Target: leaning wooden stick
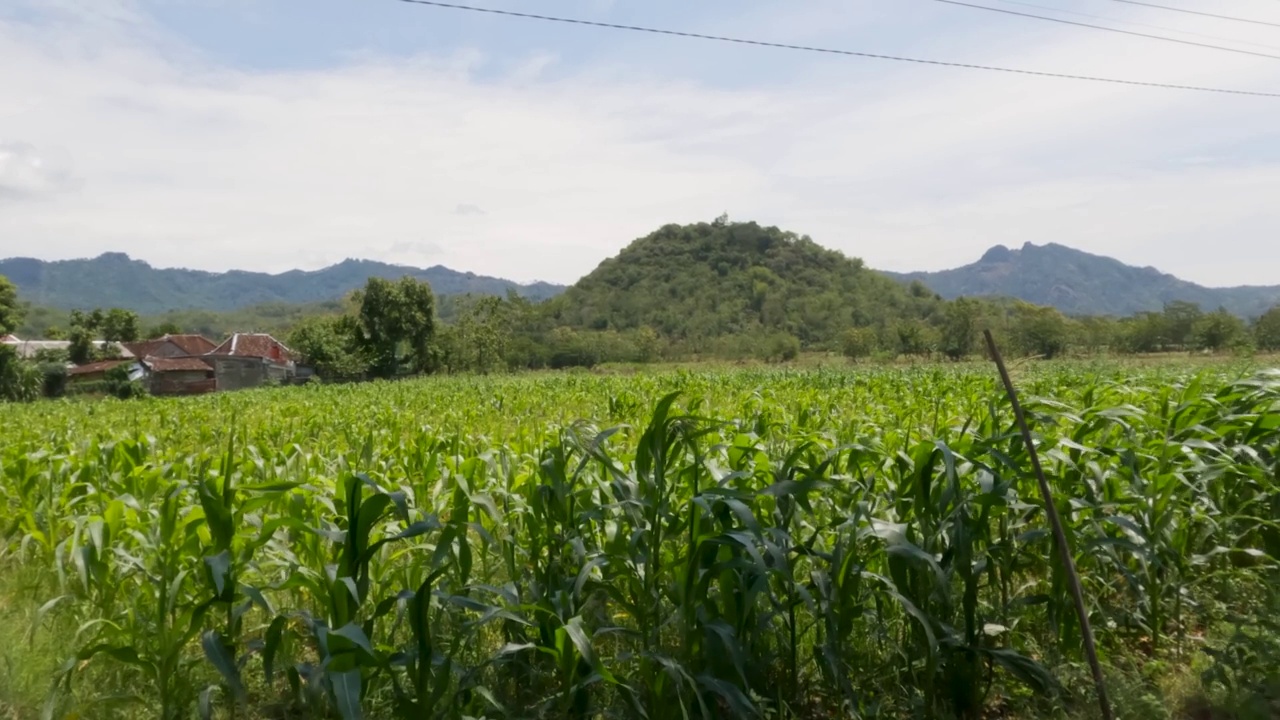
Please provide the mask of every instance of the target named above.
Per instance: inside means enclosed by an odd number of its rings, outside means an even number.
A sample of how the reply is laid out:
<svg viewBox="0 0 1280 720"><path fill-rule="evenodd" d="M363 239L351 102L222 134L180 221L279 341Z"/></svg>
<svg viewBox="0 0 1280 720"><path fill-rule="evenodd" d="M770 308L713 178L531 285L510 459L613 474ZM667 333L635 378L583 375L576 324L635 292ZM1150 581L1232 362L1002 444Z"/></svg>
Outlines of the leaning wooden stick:
<svg viewBox="0 0 1280 720"><path fill-rule="evenodd" d="M1090 665L1102 714L1103 720L1114 720L1084 599L1083 590L1052 493L1038 457L1032 436L1013 384L991 332L983 330L989 352L998 369L1009 398L1024 442L1027 448L1038 483L1066 577L1073 596L1074 604L1082 632L1087 658Z"/></svg>

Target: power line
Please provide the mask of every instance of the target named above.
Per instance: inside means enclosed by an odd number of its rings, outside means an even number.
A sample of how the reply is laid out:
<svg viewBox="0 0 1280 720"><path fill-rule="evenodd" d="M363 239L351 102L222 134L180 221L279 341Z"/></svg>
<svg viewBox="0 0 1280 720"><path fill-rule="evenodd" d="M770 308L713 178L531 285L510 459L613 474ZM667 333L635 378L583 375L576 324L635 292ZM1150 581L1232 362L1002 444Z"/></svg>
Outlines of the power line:
<svg viewBox="0 0 1280 720"><path fill-rule="evenodd" d="M1198 47L1266 58L1280 61L1280 55L1276 55L1241 49L1128 30L1046 16L954 0L933 0L940 3L1040 20L1151 39ZM1120 0L1127 2L1131 0Z"/></svg>
<svg viewBox="0 0 1280 720"><path fill-rule="evenodd" d="M1156 4L1137 0L1114 0L1117 2L1134 5L1166 10L1170 11L1237 22L1260 25L1275 27L1280 27L1280 23L1217 14Z"/></svg>
<svg viewBox="0 0 1280 720"><path fill-rule="evenodd" d="M1274 50L1280 50L1280 46L1266 44L1179 29L1147 23L1121 19L1076 11L1018 0L994 0L1003 4L1015 5L1064 14L1121 24L1147 28L1209 39L1246 45Z"/></svg>
<svg viewBox="0 0 1280 720"><path fill-rule="evenodd" d="M638 26L617 24L562 17L541 15L427 0L399 0L411 4L567 24L663 35L764 47L893 61L935 66L980 70L1049 78L1067 79L1133 86L1262 97L1280 98L1280 93L1274 92L1239 90L1070 74L924 59L864 52L779 43Z"/></svg>

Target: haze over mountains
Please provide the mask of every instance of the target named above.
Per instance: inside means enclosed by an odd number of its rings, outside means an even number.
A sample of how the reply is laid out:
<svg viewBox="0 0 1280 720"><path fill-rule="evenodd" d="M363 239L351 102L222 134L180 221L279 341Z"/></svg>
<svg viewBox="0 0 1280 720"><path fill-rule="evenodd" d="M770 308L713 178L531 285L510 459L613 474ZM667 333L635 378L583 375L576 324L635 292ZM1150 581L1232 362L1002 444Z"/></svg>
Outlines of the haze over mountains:
<svg viewBox="0 0 1280 720"><path fill-rule="evenodd" d="M272 274L243 271L215 272L155 267L121 253L107 253L91 259L51 261L23 258L0 259L0 273L14 282L22 299L35 305L63 309L103 307L124 307L146 315L181 309L232 310L267 303L304 304L336 299L363 285L372 276L392 278L409 275L429 282L438 295L483 294L504 295L511 290L534 301L560 295L566 287L548 283L522 284L438 266L419 268L352 259L320 270ZM1144 311L1159 311L1166 302L1178 300L1198 303L1207 310L1221 307L1249 319L1280 303L1280 286L1204 287L1148 267L1140 268L1057 244L1036 245L1029 242L1016 250L997 245L969 266L936 272L884 273L904 283L917 280L947 299L963 296L1005 296L1057 308L1069 314L1122 316ZM626 252L607 262L626 265ZM612 289L625 292L625 284Z"/></svg>

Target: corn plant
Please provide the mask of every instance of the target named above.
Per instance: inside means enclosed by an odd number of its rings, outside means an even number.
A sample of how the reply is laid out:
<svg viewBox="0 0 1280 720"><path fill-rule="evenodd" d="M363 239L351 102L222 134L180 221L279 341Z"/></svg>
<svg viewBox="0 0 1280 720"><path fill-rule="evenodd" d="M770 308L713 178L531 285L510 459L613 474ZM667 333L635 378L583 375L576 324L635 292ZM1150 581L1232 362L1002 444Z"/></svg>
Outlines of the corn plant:
<svg viewBox="0 0 1280 720"><path fill-rule="evenodd" d="M870 370L707 370L620 376L557 375L433 379L389 384L287 388L140 403L49 403L6 408L0 441L0 569L22 568L34 591L5 601L29 603L30 635L71 627L43 714L234 718L271 713L345 718L743 718L874 717L975 718L1013 708L1029 716L1087 708L1067 678L1081 662L1080 634L1028 459L1029 451L988 368L959 366ZM1255 692L1241 672L1262 663L1280 553L1280 374L1243 367L1183 368L1059 363L1018 369L1034 445L1045 466L1090 602L1088 612L1105 659L1115 667L1208 664L1205 693Z"/></svg>

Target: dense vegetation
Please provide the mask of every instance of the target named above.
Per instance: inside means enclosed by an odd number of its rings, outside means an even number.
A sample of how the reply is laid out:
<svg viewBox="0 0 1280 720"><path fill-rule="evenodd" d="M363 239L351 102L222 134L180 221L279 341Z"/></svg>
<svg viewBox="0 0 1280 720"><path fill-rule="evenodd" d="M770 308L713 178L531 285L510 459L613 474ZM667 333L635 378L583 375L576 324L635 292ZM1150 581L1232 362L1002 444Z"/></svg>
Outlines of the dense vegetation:
<svg viewBox="0 0 1280 720"><path fill-rule="evenodd" d="M34 305L66 310L99 307L118 307L152 316L174 310L226 311L273 303L310 304L336 300L364 285L369 277L396 279L407 276L428 282L437 294L485 294L504 295L510 291L534 299L546 299L563 289L559 286L546 283L523 285L501 279L460 272L439 266L423 269L352 259L317 271L291 271L278 274L238 271L219 273L180 269L161 269L119 253L106 253L96 258L47 262L28 258L0 259L0 273L16 284L22 297Z"/></svg>
<svg viewBox="0 0 1280 720"><path fill-rule="evenodd" d="M1089 717L1093 706L1075 627L1023 445L988 367L862 371L734 371L610 377L570 374L276 389L187 399L9 406L0 439L0 715L27 718L46 702L53 717L374 717L378 718ZM1049 364L1019 373L1036 436L1075 550L1111 691L1124 718L1158 718L1193 701L1261 720L1275 710L1280 608L1280 375L1222 368L1199 371Z"/></svg>
<svg viewBox="0 0 1280 720"><path fill-rule="evenodd" d="M907 357L961 359L978 354L981 329L998 330L1013 354L1051 358L1064 355L1205 351L1245 353L1280 350L1280 305L1247 322L1224 308L1213 310L1180 300L1130 317L1069 316L1049 307L1001 298L942 299L919 283L899 284L851 259L794 234L721 218L717 222L667 227L638 240L557 297L540 303L518 295L437 295L432 287L434 314L429 335L417 337L416 362L377 363L359 337L361 302L358 290L339 300L307 305L270 304L226 312L185 310L133 320L143 337L184 330L221 338L233 331L267 331L287 340L324 377L345 379L398 375L412 370L480 372L699 359L790 361L807 352L839 354L855 360ZM75 315L29 307L25 326L35 335L81 336L110 327L90 312ZM118 309L97 311L102 318L131 315ZM1018 257L1039 257L1037 247L1016 252ZM408 278L413 288L427 285Z"/></svg>
<svg viewBox="0 0 1280 720"><path fill-rule="evenodd" d="M693 352L710 354L715 343L759 342L761 337L780 334L797 339L805 347L829 343L847 328L857 326L883 327L896 322L923 320L939 310L941 302L921 286L908 290L857 261L822 247L808 238L750 223L717 222L685 226L670 225L636 241L549 303L552 316L559 324L582 329L627 331L647 327Z"/></svg>
<svg viewBox="0 0 1280 720"><path fill-rule="evenodd" d="M1150 267L1141 268L1124 264L1114 259L1087 253L1057 244L1035 245L1028 242L1018 250L996 245L977 262L963 267L943 271L896 274L903 281L920 281L949 300L963 296L1003 296L1051 307L1072 315L1108 315L1117 317L1146 312L1158 312L1167 304L1175 302L1193 303L1208 309L1224 308L1240 318L1254 318L1280 302L1280 286L1258 287L1209 288L1179 279Z"/></svg>

